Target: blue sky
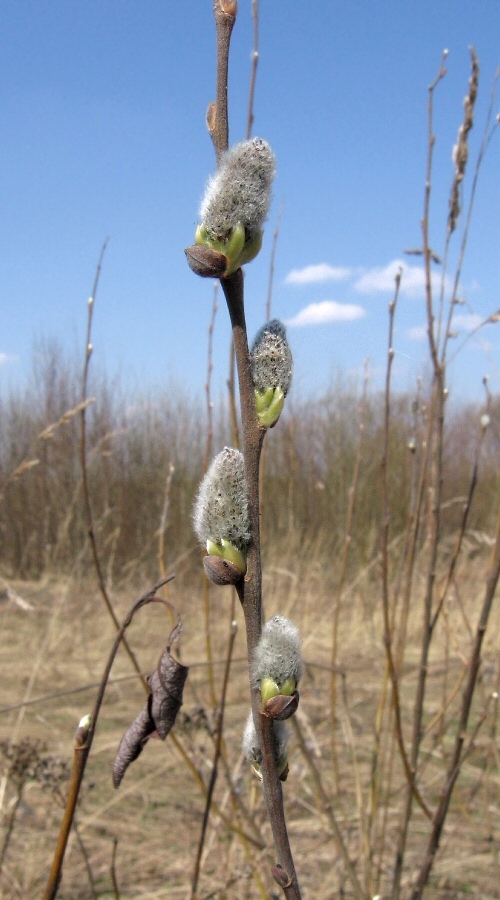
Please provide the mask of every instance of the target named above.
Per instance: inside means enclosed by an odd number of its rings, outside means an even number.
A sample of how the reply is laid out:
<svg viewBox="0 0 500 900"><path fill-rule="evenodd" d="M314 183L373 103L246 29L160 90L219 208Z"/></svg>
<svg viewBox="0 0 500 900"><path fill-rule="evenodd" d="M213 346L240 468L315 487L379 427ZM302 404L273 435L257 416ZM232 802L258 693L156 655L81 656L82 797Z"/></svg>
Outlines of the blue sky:
<svg viewBox="0 0 500 900"><path fill-rule="evenodd" d="M186 265L183 249L192 242L205 182L214 169L214 154L205 126L205 111L215 91L215 43L211 0L182 3L164 0L3 0L0 6L0 153L2 212L0 230L0 390L25 382L37 340L55 338L71 353L83 353L88 298L101 245L109 237L94 314L95 363L133 388L165 384L173 376L201 395L206 377L207 335L213 296L212 284L195 277ZM394 379L397 388L412 390L418 376L428 372L422 275L417 257L404 256L404 248L420 246L427 142L427 91L447 47L447 74L435 93L435 144L430 237L437 254L443 250L455 142L470 72L469 44L475 45L481 68L480 91L469 150L472 164L480 144L495 71L500 64L500 3L496 0L352 0L347 4L332 0L260 0L260 38L254 133L268 140L278 158L274 200L260 257L246 267L246 306L250 338L264 321L273 230L280 219L271 314L285 320L295 360L294 386L300 394L319 393L338 372L357 378L368 358L373 385L382 384L387 349L388 307L398 264L405 266L396 320ZM493 391L500 390L500 324L470 331L500 307L500 135L495 135L483 163L460 289L465 304L457 307L452 352L468 337L450 370L449 387L456 397L482 397L481 379L489 373ZM230 142L245 137L252 42L251 0L240 0L230 59ZM214 336L213 392L222 394L227 373L229 326L221 295ZM450 256L453 264L461 237L460 227Z"/></svg>

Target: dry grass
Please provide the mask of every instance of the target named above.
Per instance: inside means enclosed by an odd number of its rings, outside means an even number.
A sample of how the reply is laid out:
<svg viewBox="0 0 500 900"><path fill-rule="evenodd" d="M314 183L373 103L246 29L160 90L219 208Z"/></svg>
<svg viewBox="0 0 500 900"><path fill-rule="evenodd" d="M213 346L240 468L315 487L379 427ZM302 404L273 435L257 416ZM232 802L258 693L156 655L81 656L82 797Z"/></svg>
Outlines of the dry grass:
<svg viewBox="0 0 500 900"><path fill-rule="evenodd" d="M352 897L327 815L318 796L309 764L311 758L319 771L358 873L362 878L362 842L354 776L353 753L359 770L363 812L366 816L376 714L385 667L377 567L365 570L345 597L339 636L339 661L347 704L338 705L337 740L339 783L334 784L329 713L332 595L322 584L320 558L266 568L265 584L266 616L278 611L292 617L302 629L306 673L301 686L299 725L309 753L304 757L293 734L289 778L285 785L289 832L305 898ZM116 871L120 898L188 897L204 805L203 794L172 740L150 742L116 792L111 785L111 764L123 731L145 700L125 654L119 653L112 675L87 771L77 822L88 863L74 835L68 847L60 898L114 897L111 869L114 844L117 840ZM0 713L0 739L4 742L41 741L46 749L40 753L71 760L73 732L81 716L89 710L114 633L93 585L47 578L39 583L13 582L1 601L1 650L2 708L28 701L29 705ZM237 637L225 722L225 757L244 815L237 807L222 766L214 797L227 822L212 812L198 897L249 898L274 895L268 873L272 843L258 785L240 758L240 737L248 708L244 638L242 626ZM495 744L496 704L493 700L460 777L427 894L431 898L499 898L498 758ZM31 778L24 789L4 863L1 884L5 898L36 898L42 895L61 816L61 805L54 792ZM169 591L185 622L180 651L183 662L191 666L184 703L174 732L204 780L208 781L213 751L211 732L214 716L210 699L201 611L201 584L186 589L178 578ZM486 548L471 538L471 552L460 568L447 612L448 634L442 626L431 657L425 725L440 708L467 657L479 603ZM128 635L144 671L152 670L171 626L163 609L149 608L138 615ZM440 736L439 727L426 742L420 784L427 803L435 805L451 740L446 727ZM381 895L394 862L392 849L403 797L404 777L396 751L389 767L392 773L387 803L387 842L381 861ZM410 727L412 697L418 670L419 586L413 602L401 690L405 730ZM228 590L214 591L211 598L211 635L214 660L223 660L229 631L230 600ZM500 637L493 632L487 641L482 676L472 718L474 724L497 683ZM413 815L403 887L404 897L425 846L429 824L419 809ZM14 780L5 783L4 830L16 796ZM122 615L135 597L123 591L113 599ZM446 710L446 725L456 721L460 693ZM222 666L215 665L215 684L220 691ZM12 590L34 608L25 609L15 601ZM227 821L245 832L245 839L229 828ZM374 839L374 866L378 865L378 841ZM384 754L390 754L390 738L383 742ZM380 815L373 833L380 833ZM262 837L264 850L254 845ZM88 866L95 886L89 886Z"/></svg>

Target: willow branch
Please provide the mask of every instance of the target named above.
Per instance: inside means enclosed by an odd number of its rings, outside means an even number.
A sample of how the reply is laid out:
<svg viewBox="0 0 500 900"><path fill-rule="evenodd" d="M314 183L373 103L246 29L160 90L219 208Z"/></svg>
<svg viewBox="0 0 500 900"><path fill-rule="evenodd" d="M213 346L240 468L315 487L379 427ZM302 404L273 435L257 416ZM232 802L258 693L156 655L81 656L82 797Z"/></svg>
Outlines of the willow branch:
<svg viewBox="0 0 500 900"><path fill-rule="evenodd" d="M91 296L88 302L88 311L85 356L82 379L81 408L80 462L81 466L83 499L88 534L94 566L97 576L99 588L107 610L113 622L115 629L119 630L119 622L116 615L107 590L96 539L89 484L87 461L87 441L86 420L88 376L92 351L91 335L94 306L100 277L103 258L107 247L108 239L106 239L102 246L98 262ZM136 672L142 680L145 691L148 692L148 687L132 649L123 634L123 645Z"/></svg>
<svg viewBox="0 0 500 900"><path fill-rule="evenodd" d="M500 575L500 510L499 510L495 540L486 581L483 603L476 631L475 641L468 671L468 676L462 698L461 712L457 728L453 753L450 758L444 787L433 820L433 826L424 860L420 870L416 884L411 895L411 900L419 900L427 883L434 862L454 787L460 772L464 756L463 749L475 689L480 667L482 645Z"/></svg>

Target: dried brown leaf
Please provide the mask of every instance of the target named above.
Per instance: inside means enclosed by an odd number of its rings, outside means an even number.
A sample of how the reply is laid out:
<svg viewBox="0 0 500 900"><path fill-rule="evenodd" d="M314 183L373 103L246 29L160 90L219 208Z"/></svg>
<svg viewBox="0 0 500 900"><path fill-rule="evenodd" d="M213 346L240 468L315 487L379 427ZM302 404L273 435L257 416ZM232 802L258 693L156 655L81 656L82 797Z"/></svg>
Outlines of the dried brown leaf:
<svg viewBox="0 0 500 900"><path fill-rule="evenodd" d="M118 788L129 765L139 756L152 733L155 731L155 725L150 712L150 697L147 703L123 735L119 747L113 766L113 783L115 788Z"/></svg>
<svg viewBox="0 0 500 900"><path fill-rule="evenodd" d="M184 686L189 669L172 656L168 645L160 657L156 671L149 677L148 682L151 693L145 706L123 735L113 766L113 783L115 787L119 786L128 767L141 753L150 736L155 732L164 741L174 724L178 712L182 704ZM176 641L182 626L180 622L170 636L170 642Z"/></svg>
<svg viewBox="0 0 500 900"><path fill-rule="evenodd" d="M157 669L150 677L148 681L152 692L151 703L151 713L158 734L162 740L166 738L174 723L182 702L183 690L189 669L183 665L170 654L169 648L166 648L160 658Z"/></svg>

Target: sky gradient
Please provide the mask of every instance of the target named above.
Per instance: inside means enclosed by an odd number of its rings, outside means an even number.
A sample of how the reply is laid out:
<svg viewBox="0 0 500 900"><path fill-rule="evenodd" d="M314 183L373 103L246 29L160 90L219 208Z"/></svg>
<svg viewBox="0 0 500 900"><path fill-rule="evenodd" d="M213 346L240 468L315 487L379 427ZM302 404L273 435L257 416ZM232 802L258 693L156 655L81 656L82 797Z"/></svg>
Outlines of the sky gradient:
<svg viewBox="0 0 500 900"><path fill-rule="evenodd" d="M193 240L204 187L214 168L214 153L205 126L205 111L215 92L215 41L211 0L180 3L162 0L3 0L0 10L1 191L2 195L0 283L0 391L24 384L31 369L34 348L40 340L57 340L69 353L83 356L88 299L102 242L109 237L95 308L93 328L94 363L133 388L161 385L173 377L201 395L207 372L207 332L212 312L213 286L190 272L183 251ZM482 71L463 200L466 208L476 156L482 140L494 75L500 63L500 4L495 0L390 0L363 2L261 0L259 52L253 133L269 141L278 159L274 198L260 257L246 267L246 306L250 339L264 321L273 233L279 221L271 313L286 322L295 362L294 387L300 395L321 392L338 373L359 379L367 359L373 386L382 385L387 353L388 308L399 266L404 269L396 315L394 385L412 391L419 376L429 373L423 276L419 257L405 255L405 249L420 247L427 147L427 87L435 79L445 47L447 74L436 89L430 234L434 251L443 252L455 144L470 72L469 45L474 44ZM449 371L449 389L456 398L482 397L481 380L488 373L492 391L500 390L500 324L476 327L500 307L500 135L495 133L482 164L460 284L462 304L455 309L451 354L464 343ZM231 46L229 104L231 143L245 137L253 38L250 0L241 0ZM227 373L229 324L221 295L214 331L213 395L223 392ZM463 232L459 225L452 248L446 286L451 286Z"/></svg>

